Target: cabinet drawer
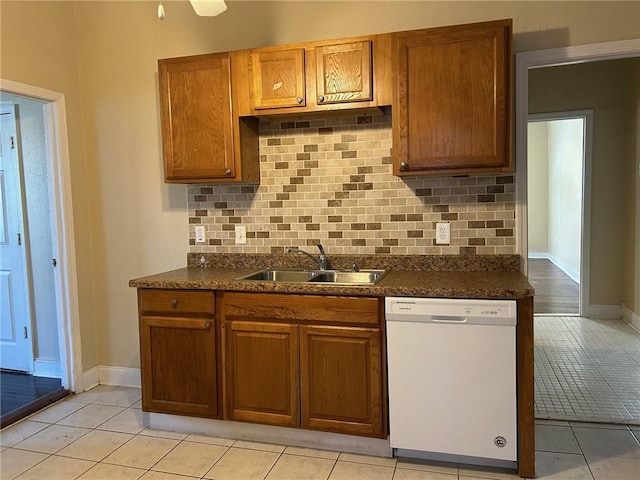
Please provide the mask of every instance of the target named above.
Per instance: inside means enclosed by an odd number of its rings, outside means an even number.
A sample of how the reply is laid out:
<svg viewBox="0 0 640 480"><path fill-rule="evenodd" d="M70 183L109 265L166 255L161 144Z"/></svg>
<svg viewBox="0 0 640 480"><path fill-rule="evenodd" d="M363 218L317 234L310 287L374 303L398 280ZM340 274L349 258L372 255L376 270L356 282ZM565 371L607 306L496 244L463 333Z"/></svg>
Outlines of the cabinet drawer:
<svg viewBox="0 0 640 480"><path fill-rule="evenodd" d="M230 319L249 318L253 320L267 319L271 321L277 320L287 322L294 322L307 321L317 323L336 323L376 325L380 323L380 302L378 298L277 294L235 293L224 292L224 313L226 318Z"/></svg>
<svg viewBox="0 0 640 480"><path fill-rule="evenodd" d="M214 291L176 290L140 289L138 294L140 312L147 313L178 314L187 314L210 315L214 315Z"/></svg>

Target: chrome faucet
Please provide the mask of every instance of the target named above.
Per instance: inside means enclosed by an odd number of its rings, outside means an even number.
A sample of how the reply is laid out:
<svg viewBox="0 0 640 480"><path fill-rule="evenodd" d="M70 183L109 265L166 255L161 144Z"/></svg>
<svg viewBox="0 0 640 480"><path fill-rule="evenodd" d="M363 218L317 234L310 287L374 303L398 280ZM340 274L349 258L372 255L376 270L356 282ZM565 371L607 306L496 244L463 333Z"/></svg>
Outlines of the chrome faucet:
<svg viewBox="0 0 640 480"><path fill-rule="evenodd" d="M311 254L303 250L293 247L285 247L285 253L296 253L303 254L307 256L317 263L319 270L327 270L327 257L324 250L323 246L321 244L317 244L320 254L319 258L317 259Z"/></svg>

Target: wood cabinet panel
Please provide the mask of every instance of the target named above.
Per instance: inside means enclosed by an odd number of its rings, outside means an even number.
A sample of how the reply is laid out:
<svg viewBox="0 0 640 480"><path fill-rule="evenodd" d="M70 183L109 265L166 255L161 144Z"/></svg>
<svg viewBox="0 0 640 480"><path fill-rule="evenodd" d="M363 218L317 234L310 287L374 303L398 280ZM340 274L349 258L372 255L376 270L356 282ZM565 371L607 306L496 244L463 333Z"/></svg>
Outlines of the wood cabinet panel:
<svg viewBox="0 0 640 480"><path fill-rule="evenodd" d="M394 130L394 174L399 175L414 175L418 172L444 173L506 171L511 169L510 141L511 129L510 97L511 93L511 20L405 32L394 34L396 85L393 114Z"/></svg>
<svg viewBox="0 0 640 480"><path fill-rule="evenodd" d="M156 289L139 289L139 308L141 312L146 313L175 314L197 314L214 315L214 295L213 291L198 291L176 290L168 289L164 290Z"/></svg>
<svg viewBox="0 0 640 480"><path fill-rule="evenodd" d="M140 332L142 387L142 410L149 411L208 417L216 417L218 413L217 400L215 343L215 330L213 326L213 319L151 316L140 316Z"/></svg>
<svg viewBox="0 0 640 480"><path fill-rule="evenodd" d="M267 319L292 322L306 321L321 322L359 324L378 324L379 299L366 297L351 297L281 294L264 294L233 292L225 292L224 299L225 316L255 319Z"/></svg>
<svg viewBox="0 0 640 480"><path fill-rule="evenodd" d="M256 422L266 424L295 427L300 425L298 385L299 368L298 357L298 333L297 326L282 324L233 321L226 324L227 336L226 353L228 418L235 420Z"/></svg>
<svg viewBox="0 0 640 480"><path fill-rule="evenodd" d="M293 49L282 49L266 51L256 51L252 53L253 99L253 106L257 109L302 106L306 106L305 79L305 53L303 47Z"/></svg>
<svg viewBox="0 0 640 480"><path fill-rule="evenodd" d="M371 49L371 41L320 46L315 48L316 64L316 97L318 104L325 104L373 100Z"/></svg>
<svg viewBox="0 0 640 480"><path fill-rule="evenodd" d="M223 53L158 60L159 74L160 100L165 178L166 182L177 182L188 180L192 182L223 178L232 178L236 175L234 159L234 133L232 127L231 104L231 67L228 53Z"/></svg>
<svg viewBox="0 0 640 480"><path fill-rule="evenodd" d="M357 435L380 436L382 432L383 403L381 381L381 329L371 328L313 326L300 326L300 353L301 371L302 427Z"/></svg>

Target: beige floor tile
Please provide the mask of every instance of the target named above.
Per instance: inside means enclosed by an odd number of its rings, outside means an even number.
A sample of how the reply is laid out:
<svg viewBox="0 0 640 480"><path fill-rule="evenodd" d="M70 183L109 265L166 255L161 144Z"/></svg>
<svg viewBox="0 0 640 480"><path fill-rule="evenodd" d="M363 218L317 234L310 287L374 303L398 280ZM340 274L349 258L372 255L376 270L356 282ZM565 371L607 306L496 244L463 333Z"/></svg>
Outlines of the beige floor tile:
<svg viewBox="0 0 640 480"><path fill-rule="evenodd" d="M573 428L574 432L584 455L609 456L619 456L635 458L640 458L640 444L629 430L612 429L592 428Z"/></svg>
<svg viewBox="0 0 640 480"><path fill-rule="evenodd" d="M362 463L374 465L391 467L395 467L397 460L396 458L380 457L363 455L347 453L341 453L338 460L342 461L354 463Z"/></svg>
<svg viewBox="0 0 640 480"><path fill-rule="evenodd" d="M335 465L328 480L392 480L394 473L394 467L389 467L369 464L338 461Z"/></svg>
<svg viewBox="0 0 640 480"><path fill-rule="evenodd" d="M54 454L16 478L22 480L74 480L92 467L95 463L90 461L56 456Z"/></svg>
<svg viewBox="0 0 640 480"><path fill-rule="evenodd" d="M13 446L34 434L48 427L49 424L27 420L25 420L8 427L0 432L0 444L5 447L9 447Z"/></svg>
<svg viewBox="0 0 640 480"><path fill-rule="evenodd" d="M209 436L205 435L192 434L188 434L185 440L190 441L202 443L206 443L224 446L232 446L236 444L236 440L226 438Z"/></svg>
<svg viewBox="0 0 640 480"><path fill-rule="evenodd" d="M131 407L132 408L136 408L140 409L142 408L142 404L141 400L136 401Z"/></svg>
<svg viewBox="0 0 640 480"><path fill-rule="evenodd" d="M129 407L141 399L141 389L133 387L118 387L118 389L107 393L95 401L96 404L124 407Z"/></svg>
<svg viewBox="0 0 640 480"><path fill-rule="evenodd" d="M114 416L123 411L123 409L119 407L105 406L103 405L89 404L59 421L58 424L63 425L88 428L94 428L103 423Z"/></svg>
<svg viewBox="0 0 640 480"><path fill-rule="evenodd" d="M578 455L565 453L541 452L536 452L536 472L537 478L541 478L545 480L592 480L592 475L582 455Z"/></svg>
<svg viewBox="0 0 640 480"><path fill-rule="evenodd" d="M138 434L144 430L148 425L148 415L138 409L131 408L127 408L96 427L101 430L107 430L124 433Z"/></svg>
<svg viewBox="0 0 640 480"><path fill-rule="evenodd" d="M111 392L117 389L117 387L103 385L99 385L89 390L73 396L69 398L71 401L83 403L87 404L94 402L103 396L107 393Z"/></svg>
<svg viewBox="0 0 640 480"><path fill-rule="evenodd" d="M8 448L0 453L0 477L4 480L10 480L21 474L48 457L50 455L42 453Z"/></svg>
<svg viewBox="0 0 640 480"><path fill-rule="evenodd" d="M153 471L149 471L143 475L140 480L194 480L195 477L173 474L162 472Z"/></svg>
<svg viewBox="0 0 640 480"><path fill-rule="evenodd" d="M104 463L108 463L139 468L149 469L180 442L175 440L143 436L135 436L126 444L122 446L103 460Z"/></svg>
<svg viewBox="0 0 640 480"><path fill-rule="evenodd" d="M262 480L278 459L280 455L279 453L244 449L231 447L204 477L217 480Z"/></svg>
<svg viewBox="0 0 640 480"><path fill-rule="evenodd" d="M623 480L636 479L640 478L640 459L616 456L612 457L603 457L587 455L586 459L595 480Z"/></svg>
<svg viewBox="0 0 640 480"><path fill-rule="evenodd" d="M535 429L535 451L541 451L561 453L581 454L580 448L571 428L565 426L543 425L536 424Z"/></svg>
<svg viewBox="0 0 640 480"><path fill-rule="evenodd" d="M207 473L211 468L224 454L229 447L184 441L179 444L155 465L151 468L155 471L201 477Z"/></svg>
<svg viewBox="0 0 640 480"><path fill-rule="evenodd" d="M51 423L55 423L69 415L86 406L86 404L77 402L62 400L44 409L29 417L29 420Z"/></svg>
<svg viewBox="0 0 640 480"><path fill-rule="evenodd" d="M238 440L232 445L239 448L243 448L257 450L267 451L279 453L283 452L286 446L284 445L273 444L267 443L246 441L244 440Z"/></svg>
<svg viewBox="0 0 640 480"><path fill-rule="evenodd" d="M459 478L465 480L473 478L474 479L479 478L495 480L518 480L521 478L513 471L509 471L499 468L465 465L460 465L459 470Z"/></svg>
<svg viewBox="0 0 640 480"><path fill-rule="evenodd" d="M53 454L88 433L90 429L53 424L43 430L15 445L15 448Z"/></svg>
<svg viewBox="0 0 640 480"><path fill-rule="evenodd" d="M294 479L317 480L327 480L336 461L324 459L282 454L266 478L266 480L290 480Z"/></svg>
<svg viewBox="0 0 640 480"><path fill-rule="evenodd" d="M396 468L400 468L404 469L426 471L437 473L453 474L458 475L458 468L457 464L434 461L417 460L402 458L398 458Z"/></svg>
<svg viewBox="0 0 640 480"><path fill-rule="evenodd" d="M100 461L131 439L133 435L121 433L95 430L93 430L88 433L74 442L57 452L57 455L95 461Z"/></svg>
<svg viewBox="0 0 640 480"><path fill-rule="evenodd" d="M172 439L183 440L187 438L188 434L184 433L174 432L159 430L154 429L147 427L138 434L142 435L163 438ZM208 443L206 442L200 442L203 443Z"/></svg>
<svg viewBox="0 0 640 480"><path fill-rule="evenodd" d="M420 470L414 470L396 467L394 477L393 475L393 480L457 480L459 475L455 474Z"/></svg>
<svg viewBox="0 0 640 480"><path fill-rule="evenodd" d="M323 458L333 460L337 460L340 454L340 452L307 448L298 447L292 446L287 446L283 452L287 454L296 455L319 458Z"/></svg>
<svg viewBox="0 0 640 480"><path fill-rule="evenodd" d="M136 480L146 473L146 470L129 467L100 463L98 463L78 478L78 480Z"/></svg>

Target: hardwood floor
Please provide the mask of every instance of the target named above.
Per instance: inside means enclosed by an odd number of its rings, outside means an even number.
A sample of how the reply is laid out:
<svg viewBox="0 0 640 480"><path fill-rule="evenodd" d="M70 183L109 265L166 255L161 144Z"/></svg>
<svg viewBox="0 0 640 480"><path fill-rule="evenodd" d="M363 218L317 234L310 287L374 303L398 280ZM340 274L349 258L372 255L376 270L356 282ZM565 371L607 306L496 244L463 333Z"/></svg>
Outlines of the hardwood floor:
<svg viewBox="0 0 640 480"><path fill-rule="evenodd" d="M0 428L3 428L32 413L68 395L68 390L62 388L60 379L33 376L21 373L2 371L0 375Z"/></svg>
<svg viewBox="0 0 640 480"><path fill-rule="evenodd" d="M534 309L534 314L579 314L579 285L568 276L559 268L547 259L529 258L528 263L528 275L529 281L535 290Z"/></svg>

